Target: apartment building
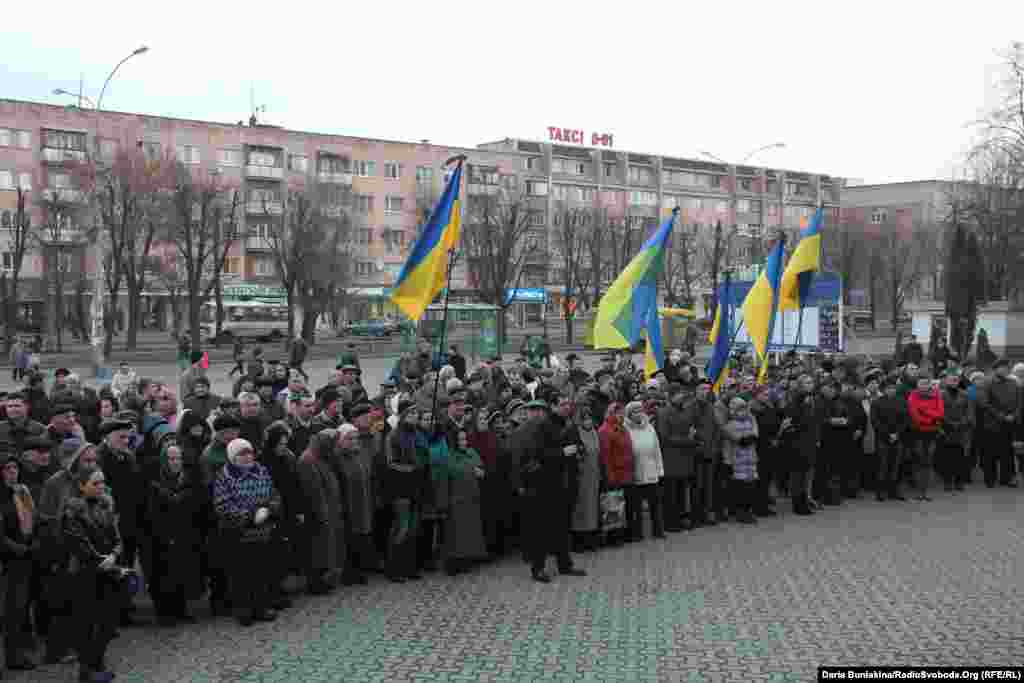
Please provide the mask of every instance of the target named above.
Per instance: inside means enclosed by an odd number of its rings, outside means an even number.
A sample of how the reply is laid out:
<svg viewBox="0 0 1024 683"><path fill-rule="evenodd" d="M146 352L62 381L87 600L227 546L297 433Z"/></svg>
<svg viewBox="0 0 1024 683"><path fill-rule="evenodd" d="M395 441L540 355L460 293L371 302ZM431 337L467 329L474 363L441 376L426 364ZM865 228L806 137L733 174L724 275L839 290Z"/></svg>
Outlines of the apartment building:
<svg viewBox="0 0 1024 683"><path fill-rule="evenodd" d="M269 241L270 221L280 212L289 188L314 182L326 191L328 207L353 213L351 294L355 305L352 318L388 312L387 298L424 215L443 188L445 160L459 153L467 156L467 206L480 194L520 199L532 208L529 239L533 246L519 286L540 293L556 311L562 288L553 266L552 225L566 207L600 207L639 235L679 205L684 229L693 230L721 221L754 241L773 228L798 228L820 202L828 208L828 220L837 215L843 181L829 176L747 166L735 166L594 147L513 139L506 139L469 148L296 131L255 122L222 123L76 108L0 99L0 220L10 223L19 186L31 195L33 220L43 221L39 198L53 192L76 201L68 166L86 159L92 150L103 160L112 160L119 149L132 144L154 159L171 152L185 165L218 175L241 191L240 238L231 247L224 277L225 292L240 294L259 286L262 297L274 296L277 280ZM46 315L47 286L43 277L49 262L58 257L72 280L95 278L96 269L83 227L71 221L54 235L57 256L42 248L25 263L24 315L34 320ZM471 301L477 284L472 265L461 259L453 275L453 296ZM144 310L159 317L166 295L155 281L144 296ZM11 256L0 234L5 269ZM85 211L77 221L89 220Z"/></svg>

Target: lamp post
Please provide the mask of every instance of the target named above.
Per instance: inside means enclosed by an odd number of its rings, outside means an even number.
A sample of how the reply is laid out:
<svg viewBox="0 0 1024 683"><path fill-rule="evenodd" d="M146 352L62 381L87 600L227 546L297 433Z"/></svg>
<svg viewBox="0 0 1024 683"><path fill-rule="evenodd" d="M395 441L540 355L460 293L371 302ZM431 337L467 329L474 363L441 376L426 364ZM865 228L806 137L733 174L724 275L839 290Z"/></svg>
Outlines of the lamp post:
<svg viewBox="0 0 1024 683"><path fill-rule="evenodd" d="M53 90L53 95L58 95L75 97L79 100L78 107L81 108L81 102L84 100L95 109L96 105L92 99L80 92L78 93L74 93L60 88Z"/></svg>
<svg viewBox="0 0 1024 683"><path fill-rule="evenodd" d="M95 372L97 376L105 361L103 345L105 316L104 311L103 283L105 271L105 258L107 253L106 236L101 226L99 226L94 246L94 256L96 263L96 275L91 309L92 321L91 340L93 349ZM114 66L101 88L100 94L93 108L95 116L95 157L99 158L99 114L106 88L121 66L132 57L143 54L150 49L146 46L141 46L133 51ZM54 94L68 94L54 90ZM80 100L86 98L80 95Z"/></svg>

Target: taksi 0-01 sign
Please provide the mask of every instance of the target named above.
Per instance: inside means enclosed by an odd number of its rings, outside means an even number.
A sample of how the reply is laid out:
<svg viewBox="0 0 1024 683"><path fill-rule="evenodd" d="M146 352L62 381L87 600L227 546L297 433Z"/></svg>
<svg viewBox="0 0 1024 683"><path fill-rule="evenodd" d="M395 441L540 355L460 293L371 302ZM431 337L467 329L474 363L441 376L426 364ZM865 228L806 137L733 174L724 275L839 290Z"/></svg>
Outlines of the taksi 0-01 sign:
<svg viewBox="0 0 1024 683"><path fill-rule="evenodd" d="M587 136L584 130L548 126L549 140L565 143L578 144L582 145L587 144ZM590 134L589 142L591 146L613 147L613 135L605 133L595 133Z"/></svg>

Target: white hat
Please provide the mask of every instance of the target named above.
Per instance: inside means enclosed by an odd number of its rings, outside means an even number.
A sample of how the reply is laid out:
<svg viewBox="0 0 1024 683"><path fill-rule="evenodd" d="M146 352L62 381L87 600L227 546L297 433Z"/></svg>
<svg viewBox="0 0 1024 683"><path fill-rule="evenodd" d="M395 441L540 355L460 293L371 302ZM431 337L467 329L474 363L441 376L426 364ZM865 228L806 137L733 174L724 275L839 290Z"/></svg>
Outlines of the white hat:
<svg viewBox="0 0 1024 683"><path fill-rule="evenodd" d="M350 423L344 423L338 427L337 430L339 437L343 437L349 433L358 432L358 428Z"/></svg>
<svg viewBox="0 0 1024 683"><path fill-rule="evenodd" d="M240 438L236 438L229 443L227 447L227 456L229 461L233 464L237 464L236 461L240 454L247 450L254 451L254 448L248 440Z"/></svg>

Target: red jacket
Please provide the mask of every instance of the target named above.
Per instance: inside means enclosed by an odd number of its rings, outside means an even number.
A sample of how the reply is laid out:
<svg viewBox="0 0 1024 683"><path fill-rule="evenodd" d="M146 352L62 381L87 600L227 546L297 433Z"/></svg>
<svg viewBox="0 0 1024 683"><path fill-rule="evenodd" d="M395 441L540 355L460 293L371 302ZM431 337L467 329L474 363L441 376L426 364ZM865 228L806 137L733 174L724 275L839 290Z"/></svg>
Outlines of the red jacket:
<svg viewBox="0 0 1024 683"><path fill-rule="evenodd" d="M908 398L909 411L914 431L926 433L933 433L938 432L944 419L944 402L941 391L933 389L926 395L917 390L912 391Z"/></svg>
<svg viewBox="0 0 1024 683"><path fill-rule="evenodd" d="M613 421L613 417L609 416L599 430L600 448L600 456L607 473L609 488L618 488L632 483L634 472L633 455L630 437L620 423L616 425Z"/></svg>

